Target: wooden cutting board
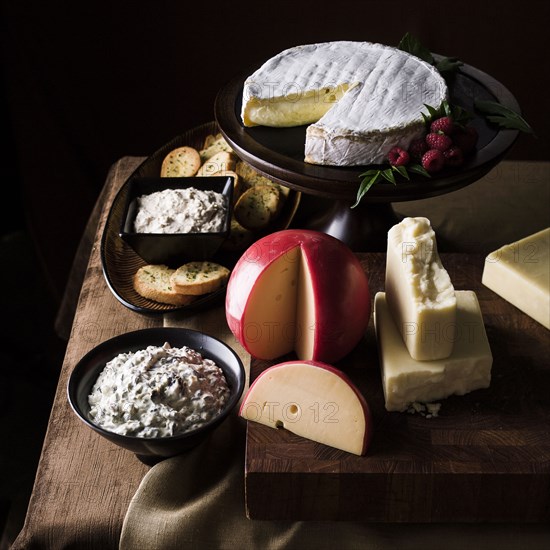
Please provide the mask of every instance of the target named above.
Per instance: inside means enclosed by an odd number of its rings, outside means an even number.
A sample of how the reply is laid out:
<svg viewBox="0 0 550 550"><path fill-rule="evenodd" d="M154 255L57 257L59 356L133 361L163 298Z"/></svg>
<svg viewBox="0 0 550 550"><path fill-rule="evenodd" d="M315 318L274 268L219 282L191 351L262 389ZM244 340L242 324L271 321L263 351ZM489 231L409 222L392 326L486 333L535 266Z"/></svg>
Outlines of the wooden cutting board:
<svg viewBox="0 0 550 550"><path fill-rule="evenodd" d="M286 520L347 520L379 522L537 522L550 520L550 332L481 284L484 256L450 254L441 256L457 290L475 290L479 299L494 359L490 388L444 400L438 417L428 418L419 414L389 413L385 408L372 318L365 338L351 355L336 365L348 374L364 394L373 412L375 434L367 455L359 457L298 437L284 430L275 430L249 421L247 428L245 475L247 513L251 519ZM368 276L372 296L384 287L385 254L358 254ZM272 363L254 360L251 367L251 380Z"/></svg>

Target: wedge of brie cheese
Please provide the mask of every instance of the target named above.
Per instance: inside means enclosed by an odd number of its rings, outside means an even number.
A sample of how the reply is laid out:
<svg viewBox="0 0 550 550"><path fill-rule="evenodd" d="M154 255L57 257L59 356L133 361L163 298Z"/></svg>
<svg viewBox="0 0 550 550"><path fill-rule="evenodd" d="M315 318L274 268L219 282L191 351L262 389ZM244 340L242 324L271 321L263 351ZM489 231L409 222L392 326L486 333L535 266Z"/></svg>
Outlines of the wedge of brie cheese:
<svg viewBox="0 0 550 550"><path fill-rule="evenodd" d="M457 303L456 327L453 350L450 357L431 361L417 361L411 358L394 321L387 302L387 295L382 292L376 294L374 313L375 327L379 350L386 410L391 411L404 411L414 402L428 403L454 395L463 395L477 389L489 387L491 379L492 356L477 298L473 291L456 291Z"/></svg>
<svg viewBox="0 0 550 550"><path fill-rule="evenodd" d="M456 300L455 291L449 275L443 266L438 253L435 234L428 219L421 217L412 218L408 217L391 228L388 234L387 256L385 286L387 300L397 327L412 358L416 360L431 360L449 357L453 349L456 314Z"/></svg>
<svg viewBox="0 0 550 550"><path fill-rule="evenodd" d="M395 146L407 148L411 141L424 133L424 123L421 112L426 112L426 104L438 108L447 97L447 85L433 66L410 54L392 47L365 42L338 41L294 47L284 51L269 60L244 82L241 117L245 126L259 125L281 127L310 124L306 132L305 161L313 164L344 166L384 163L390 149Z"/></svg>
<svg viewBox="0 0 550 550"><path fill-rule="evenodd" d="M513 243L506 245L488 255L485 262L482 279L482 283L509 302L550 330L550 227L538 232Z"/></svg>

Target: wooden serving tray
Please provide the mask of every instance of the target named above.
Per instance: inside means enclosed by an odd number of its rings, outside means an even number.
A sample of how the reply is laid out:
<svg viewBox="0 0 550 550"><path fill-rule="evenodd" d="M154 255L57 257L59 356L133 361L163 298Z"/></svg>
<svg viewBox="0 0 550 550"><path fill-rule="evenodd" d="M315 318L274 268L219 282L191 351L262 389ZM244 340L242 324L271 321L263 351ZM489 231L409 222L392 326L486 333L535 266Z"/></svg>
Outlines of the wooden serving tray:
<svg viewBox="0 0 550 550"><path fill-rule="evenodd" d="M374 328L372 319L365 337L352 354L336 365L348 374L364 394L372 410L375 433L366 457L359 457L296 436L284 430L275 430L250 421L247 427L245 481L247 514L252 519L283 520L346 520L380 522L540 522L550 520L550 332L481 284L484 256L443 253L442 258L457 290L475 290L479 299L494 360L490 388L442 400L439 416L430 419L419 414L390 413L385 410ZM384 288L385 254L358 254L368 275L372 296ZM271 363L253 360L251 375L252 380Z"/></svg>

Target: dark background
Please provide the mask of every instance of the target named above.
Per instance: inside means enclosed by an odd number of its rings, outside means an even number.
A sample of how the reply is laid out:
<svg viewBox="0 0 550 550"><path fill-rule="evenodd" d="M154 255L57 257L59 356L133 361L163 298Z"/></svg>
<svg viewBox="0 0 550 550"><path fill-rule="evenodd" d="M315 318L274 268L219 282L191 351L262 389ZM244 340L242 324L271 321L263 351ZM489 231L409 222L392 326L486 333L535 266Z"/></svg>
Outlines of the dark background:
<svg viewBox="0 0 550 550"><path fill-rule="evenodd" d="M3 332L0 380L1 420L15 438L9 451L0 453L4 474L16 463L24 473L0 484L0 530L4 516L18 498L24 511L25 496L30 490L57 375L62 360L64 343L54 334L53 321L63 295L76 247L111 164L124 155L146 156L183 131L213 119L213 105L218 89L245 68L294 45L342 39L368 41L396 45L407 30L434 52L456 57L496 78L514 94L539 138L521 136L508 158L549 161L550 112L548 108L550 10L548 1L482 2L313 1L169 2L45 2L37 0L3 0L1 11L2 42L1 103L2 154L1 277L2 312L9 328Z"/></svg>
<svg viewBox="0 0 550 550"><path fill-rule="evenodd" d="M36 0L4 0L4 111L7 152L9 182L23 190L27 226L37 247L53 299L60 300L78 239L111 164L124 155L147 155L181 132L213 118L213 102L220 87L246 67L293 45L341 39L364 40L396 45L405 32L410 31L434 52L455 56L500 80L515 96L540 137L536 140L522 138L511 153L512 158L549 159L548 58L549 2L399 2L345 1L322 3L317 1L165 2L40 2Z"/></svg>

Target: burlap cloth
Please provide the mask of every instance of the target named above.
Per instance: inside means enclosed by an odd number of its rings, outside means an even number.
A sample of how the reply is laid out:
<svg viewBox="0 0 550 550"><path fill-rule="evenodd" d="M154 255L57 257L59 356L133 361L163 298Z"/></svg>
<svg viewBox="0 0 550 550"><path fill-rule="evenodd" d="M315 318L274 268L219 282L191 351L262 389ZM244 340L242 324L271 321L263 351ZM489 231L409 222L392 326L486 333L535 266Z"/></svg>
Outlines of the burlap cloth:
<svg viewBox="0 0 550 550"><path fill-rule="evenodd" d="M216 548L296 548L305 549L364 548L384 550L430 548L436 549L493 548L503 549L520 548L528 531L529 549L548 547L548 526L500 525L422 525L370 524L355 522L273 522L247 519L245 511L244 478L245 423L234 415L225 422L209 440L187 454L167 460L154 466L144 478L129 507L123 526L120 542L121 550L149 549ZM452 194L453 208L441 207L442 201L417 201L395 206L398 213L427 215L449 243L458 243L461 251L485 251L540 229L541 221L549 218L549 175L547 165L524 163L521 171L509 171L506 181L501 181L502 175L498 167L481 182L476 183L475 194L465 190ZM226 341L241 352L225 324L223 309L210 312L207 316L184 319L173 316L165 319L165 325L189 327L225 335ZM510 191L496 198L494 188L501 184ZM247 366L249 362L244 352L242 356Z"/></svg>

